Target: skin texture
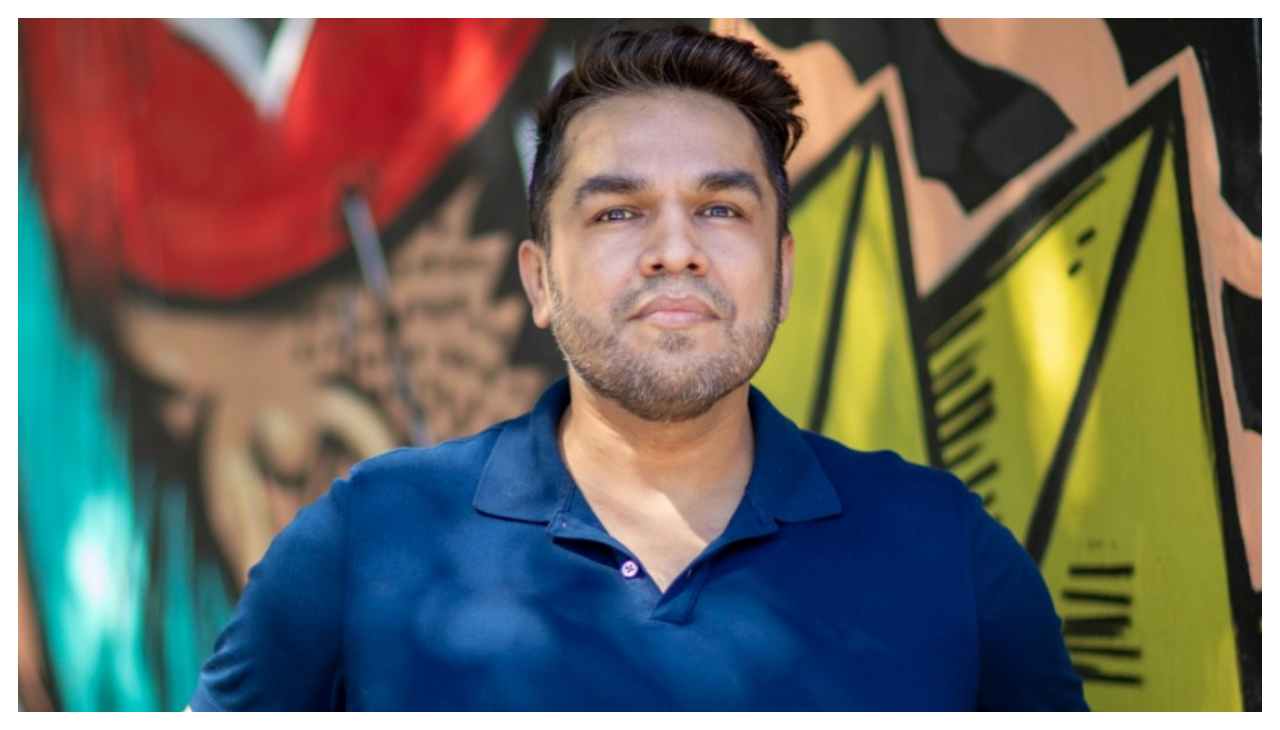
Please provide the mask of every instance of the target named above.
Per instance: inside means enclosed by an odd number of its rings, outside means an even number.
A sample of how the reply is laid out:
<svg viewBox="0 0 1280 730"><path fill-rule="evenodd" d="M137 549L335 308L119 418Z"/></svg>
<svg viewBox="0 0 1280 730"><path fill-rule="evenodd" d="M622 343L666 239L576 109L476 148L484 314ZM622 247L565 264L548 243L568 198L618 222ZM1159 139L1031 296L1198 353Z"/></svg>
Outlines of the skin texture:
<svg viewBox="0 0 1280 730"><path fill-rule="evenodd" d="M560 422L560 446L568 468L603 525L637 556L662 590L719 534L740 502L755 456L746 385L763 359L791 292L793 240L777 235L777 201L772 192L756 137L745 117L730 103L699 92L673 90L620 96L599 102L578 114L566 130L565 173L549 204L550 250L530 240L522 244L518 261L536 325L553 329L570 365L571 405Z"/></svg>

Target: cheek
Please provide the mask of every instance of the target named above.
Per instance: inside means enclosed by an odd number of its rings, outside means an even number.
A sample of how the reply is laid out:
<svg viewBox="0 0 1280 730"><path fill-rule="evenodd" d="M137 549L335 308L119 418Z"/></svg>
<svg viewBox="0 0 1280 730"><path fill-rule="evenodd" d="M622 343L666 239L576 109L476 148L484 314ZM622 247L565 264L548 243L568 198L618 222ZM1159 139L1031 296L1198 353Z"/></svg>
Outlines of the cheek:
<svg viewBox="0 0 1280 730"><path fill-rule="evenodd" d="M584 255L571 262L556 261L552 270L561 295L583 305L592 302L607 302L616 297L630 285L636 270L621 261L621 256Z"/></svg>
<svg viewBox="0 0 1280 730"><path fill-rule="evenodd" d="M764 250L758 244L747 246L739 244L738 248L721 259L720 268L722 276L725 280L734 282L735 286L748 289L765 285L771 287L779 269L778 251L772 249Z"/></svg>

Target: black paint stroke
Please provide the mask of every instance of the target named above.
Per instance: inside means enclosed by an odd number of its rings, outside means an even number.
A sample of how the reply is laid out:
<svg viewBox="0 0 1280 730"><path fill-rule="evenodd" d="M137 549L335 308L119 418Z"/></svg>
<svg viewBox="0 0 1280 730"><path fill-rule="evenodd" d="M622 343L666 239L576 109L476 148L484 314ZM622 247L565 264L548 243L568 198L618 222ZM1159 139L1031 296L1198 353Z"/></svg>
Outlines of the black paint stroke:
<svg viewBox="0 0 1280 730"><path fill-rule="evenodd" d="M940 445L944 447L951 445L957 442L991 420L995 414L995 406L988 401L984 407L972 416L961 426L944 437L940 439Z"/></svg>
<svg viewBox="0 0 1280 730"><path fill-rule="evenodd" d="M1142 685L1142 676L1135 674L1118 674L1103 672L1094 665L1085 663L1073 663L1073 668L1085 682L1100 682L1116 684L1135 685Z"/></svg>
<svg viewBox="0 0 1280 730"><path fill-rule="evenodd" d="M946 183L966 210L972 211L1009 181L1059 144L1074 127L1052 98L1024 79L966 57L949 44L934 19L855 19L781 20L753 19L760 31L773 42L789 48L814 39L831 42L850 63L858 79L867 79L889 64L899 71L916 156L922 175Z"/></svg>
<svg viewBox="0 0 1280 730"><path fill-rule="evenodd" d="M1060 438L1049 466L1030 520L1024 544L1028 552L1038 563L1042 560L1055 524L1065 487L1065 478L1097 382L1100 369L1118 313L1121 296L1126 288L1139 243L1146 228L1148 216L1166 150L1166 135L1162 128L1156 126L1150 139L1128 217L1123 228L1100 310L1093 340L1086 355L1077 389L1067 412Z"/></svg>
<svg viewBox="0 0 1280 730"><path fill-rule="evenodd" d="M1085 646L1068 643L1067 648L1068 652L1075 654L1088 654L1131 659L1136 659L1140 658L1142 653L1140 648L1136 647Z"/></svg>
<svg viewBox="0 0 1280 730"><path fill-rule="evenodd" d="M872 109L830 154L793 187L793 206L805 199L843 162L849 150L856 146L861 148L865 156L857 175L837 273L836 287L820 373L809 424L815 430L821 427L827 409L845 297L858 223L862 214L864 190L873 155L878 152L882 157L892 223L899 278L912 352L916 388L920 399L920 419L930 463L941 464L941 445L938 439L934 400L925 339L926 330L920 326L925 316L915 276L915 266L896 144L886 107L883 102Z"/></svg>
<svg viewBox="0 0 1280 730"><path fill-rule="evenodd" d="M963 369L955 372L954 376L947 379L945 383L940 383L939 388L934 394L935 401L940 400L946 397L957 388L962 386L974 377L977 373L976 369L971 363Z"/></svg>
<svg viewBox="0 0 1280 730"><path fill-rule="evenodd" d="M1238 290L1228 282L1223 281L1222 312L1224 329L1226 333L1237 403L1243 428L1262 434L1262 302Z"/></svg>
<svg viewBox="0 0 1280 730"><path fill-rule="evenodd" d="M1261 31L1261 19L1110 19L1106 21L1121 57L1127 79L1131 84L1187 47L1192 48L1203 79L1221 168L1220 194L1253 235L1261 237L1262 216L1261 205L1262 175L1261 140L1261 49L1258 43Z"/></svg>
<svg viewBox="0 0 1280 730"><path fill-rule="evenodd" d="M1117 637L1124 633L1132 624L1131 618L1126 614L1116 614L1112 615L1083 617L1076 618L1068 617L1063 618L1062 633L1066 636Z"/></svg>
<svg viewBox="0 0 1280 730"><path fill-rule="evenodd" d="M976 306L967 311L962 311L949 321L927 336L926 342L931 352L939 349L982 319L985 314L985 308Z"/></svg>
<svg viewBox="0 0 1280 730"><path fill-rule="evenodd" d="M989 407L992 398L993 384L991 379L987 379L969 392L957 403L948 409L946 413L939 414L938 419L940 425L950 422L980 403Z"/></svg>
<svg viewBox="0 0 1280 730"><path fill-rule="evenodd" d="M1098 591L1068 590L1063 590L1060 595L1068 601L1101 603L1119 605L1132 605L1132 599L1131 595L1119 593Z"/></svg>
<svg viewBox="0 0 1280 730"><path fill-rule="evenodd" d="M830 401L830 393L840 344L845 302L856 244L858 227L861 221L866 182L872 156L871 148L865 148L856 175L853 196L845 223L837 265L819 377L815 392L809 430L820 431L823 425Z"/></svg>
<svg viewBox="0 0 1280 730"><path fill-rule="evenodd" d="M984 446L982 442L977 442L968 447L964 451L948 460L942 465L945 470L952 471L957 467L970 460L980 452Z"/></svg>
<svg viewBox="0 0 1280 730"><path fill-rule="evenodd" d="M1245 710L1260 711L1262 704L1262 595L1252 585L1236 497L1235 476L1231 458L1209 310L1201 258L1201 249L1192 201L1188 153L1181 117L1176 117L1173 136L1175 180L1178 186L1189 304L1202 404L1216 457L1214 461L1222 541L1227 565L1226 571L1234 626L1243 706Z"/></svg>
<svg viewBox="0 0 1280 730"><path fill-rule="evenodd" d="M1075 577L1133 577L1136 567L1132 564L1073 564L1068 567L1068 575Z"/></svg>
<svg viewBox="0 0 1280 730"><path fill-rule="evenodd" d="M981 484L993 477L999 472L998 462L990 461L982 468L964 480L970 489L975 489Z"/></svg>
<svg viewBox="0 0 1280 730"><path fill-rule="evenodd" d="M940 345L945 338L944 332L951 322L1003 276L1029 251L1041 232L1050 228L1105 183L1106 178L1096 170L1110 159L1119 145L1130 141L1146 128L1130 121L1119 126L1114 134L1083 153L1040 187L993 229L984 242L977 246L922 302L923 329Z"/></svg>

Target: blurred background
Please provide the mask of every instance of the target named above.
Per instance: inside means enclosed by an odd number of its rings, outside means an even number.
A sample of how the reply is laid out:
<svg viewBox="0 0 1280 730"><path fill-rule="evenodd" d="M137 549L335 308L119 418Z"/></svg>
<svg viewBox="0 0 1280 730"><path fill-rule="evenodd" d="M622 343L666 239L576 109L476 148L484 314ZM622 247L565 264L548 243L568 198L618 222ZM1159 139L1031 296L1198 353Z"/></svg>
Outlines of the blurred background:
<svg viewBox="0 0 1280 730"><path fill-rule="evenodd" d="M565 368L549 335L532 327L516 273L514 249L527 234L525 203L536 103L568 66L575 46L614 21L454 20L19 20L19 706L31 710L182 709L252 566L281 526L356 461L392 447L461 437L524 411ZM862 449L891 449L958 474L1036 558L1054 595L1070 652L1094 709L1261 709L1261 21L794 20L696 19L687 22L751 39L779 59L801 89L809 131L790 162L797 275L790 316L755 382L796 422Z"/></svg>

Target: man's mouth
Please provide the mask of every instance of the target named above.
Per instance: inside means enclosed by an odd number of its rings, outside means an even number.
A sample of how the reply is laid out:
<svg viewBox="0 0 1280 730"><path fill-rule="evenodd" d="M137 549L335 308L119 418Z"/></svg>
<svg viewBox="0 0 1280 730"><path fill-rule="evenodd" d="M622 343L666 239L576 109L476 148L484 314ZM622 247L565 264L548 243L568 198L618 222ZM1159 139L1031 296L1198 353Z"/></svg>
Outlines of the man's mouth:
<svg viewBox="0 0 1280 730"><path fill-rule="evenodd" d="M720 319L719 313L709 302L698 296L690 294L680 295L661 294L649 300L639 308L631 318L662 327L685 327L714 321Z"/></svg>

